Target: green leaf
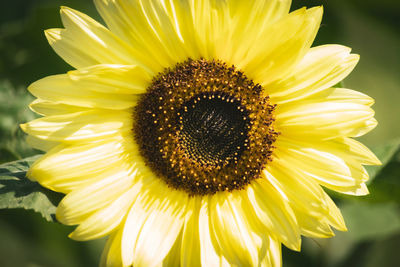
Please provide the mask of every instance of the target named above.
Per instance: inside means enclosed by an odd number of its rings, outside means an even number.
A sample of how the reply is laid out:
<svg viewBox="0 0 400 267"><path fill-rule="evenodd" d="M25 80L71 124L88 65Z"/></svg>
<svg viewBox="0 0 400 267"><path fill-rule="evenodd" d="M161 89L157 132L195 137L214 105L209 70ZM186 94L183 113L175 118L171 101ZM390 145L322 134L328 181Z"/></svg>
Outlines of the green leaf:
<svg viewBox="0 0 400 267"><path fill-rule="evenodd" d="M371 181L369 185L370 195L363 197L363 199L374 202L389 202L394 201L400 204L400 140L395 140L391 142L378 148L373 150L381 161L383 165L379 166L368 166L367 170L371 178Z"/></svg>
<svg viewBox="0 0 400 267"><path fill-rule="evenodd" d="M13 161L18 159L18 155L17 155L12 151L9 148L0 146L0 164L7 162Z"/></svg>
<svg viewBox="0 0 400 267"><path fill-rule="evenodd" d="M399 208L396 203L375 203L354 202L350 203L345 203L341 205L340 209L345 219L348 230L348 236L355 241L359 241L377 239L381 239L400 232L400 217Z"/></svg>
<svg viewBox="0 0 400 267"><path fill-rule="evenodd" d="M9 81L0 78L0 138L1 142L0 147L0 164L20 159L37 154L38 153L25 142L26 134L23 133L19 125L24 122L32 120L37 117L28 107L29 103L33 101L33 97L28 93L25 87L16 87Z"/></svg>
<svg viewBox="0 0 400 267"><path fill-rule="evenodd" d="M366 166L366 168L368 172L370 177L370 181L372 181L377 175L378 177L380 173L387 165L396 160L395 157L400 151L400 139L395 140L391 141L390 142L386 144L373 149L373 151L377 157L381 160L382 164L381 166Z"/></svg>
<svg viewBox="0 0 400 267"><path fill-rule="evenodd" d="M44 188L37 183L30 180L26 177L26 173L35 160L41 156L35 156L24 159L0 165L0 209L18 208L22 208L40 213L47 221L55 221L55 213L56 207L63 196L63 195Z"/></svg>

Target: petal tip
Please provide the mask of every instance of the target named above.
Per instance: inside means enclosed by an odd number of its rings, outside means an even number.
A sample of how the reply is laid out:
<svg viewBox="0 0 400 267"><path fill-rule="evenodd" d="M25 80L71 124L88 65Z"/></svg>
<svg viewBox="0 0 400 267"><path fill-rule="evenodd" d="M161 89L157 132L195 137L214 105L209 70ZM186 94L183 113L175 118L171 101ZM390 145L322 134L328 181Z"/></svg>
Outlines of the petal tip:
<svg viewBox="0 0 400 267"><path fill-rule="evenodd" d="M377 157L375 155L376 158L374 164L374 165L379 166L383 165L382 164L381 160Z"/></svg>
<svg viewBox="0 0 400 267"><path fill-rule="evenodd" d="M306 9L306 11L311 17L317 19L315 20L320 21L322 19L323 13L323 6L321 5L322 6L318 6L312 7L308 9Z"/></svg>
<svg viewBox="0 0 400 267"><path fill-rule="evenodd" d="M75 10L67 6L60 6L60 12L61 16L65 15L69 16L68 15L75 13L73 12L77 12Z"/></svg>
<svg viewBox="0 0 400 267"><path fill-rule="evenodd" d="M68 225L72 225L68 219L68 218L66 215L67 211L67 207L64 205L64 201L66 198L64 197L59 204L56 209L56 215L55 213L56 220L63 224Z"/></svg>
<svg viewBox="0 0 400 267"><path fill-rule="evenodd" d="M23 123L25 124L20 124L19 126L23 132L27 133L28 123Z"/></svg>
<svg viewBox="0 0 400 267"><path fill-rule="evenodd" d="M68 233L68 238L78 241L80 241L80 240L76 238L75 230L76 231L75 229L74 231L69 234Z"/></svg>
<svg viewBox="0 0 400 267"><path fill-rule="evenodd" d="M54 28L50 29L44 30L44 33L46 38L50 44L51 45L57 41L61 39L61 33L62 29L57 28Z"/></svg>

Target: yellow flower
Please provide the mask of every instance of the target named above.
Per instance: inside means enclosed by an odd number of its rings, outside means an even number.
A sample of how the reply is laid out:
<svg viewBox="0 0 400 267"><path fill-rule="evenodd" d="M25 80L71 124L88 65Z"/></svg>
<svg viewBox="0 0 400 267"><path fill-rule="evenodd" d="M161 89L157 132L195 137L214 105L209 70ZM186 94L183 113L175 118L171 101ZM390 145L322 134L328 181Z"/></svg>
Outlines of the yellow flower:
<svg viewBox="0 0 400 267"><path fill-rule="evenodd" d="M302 9L289 13L290 0L94 0L107 28L84 14L65 7L61 8L61 16L65 29L46 30L46 36L54 50L75 69L65 74L50 76L33 83L28 90L37 98L30 107L43 117L22 125L31 145L48 152L31 167L29 177L46 187L67 194L57 208L57 220L68 225L79 225L69 236L77 240L89 240L109 236L101 261L102 266L260 266L281 266L281 243L293 250L300 250L300 236L321 237L333 236L332 228L347 230L339 210L320 186L346 194L363 195L368 193L365 183L368 177L363 165L379 164L379 160L364 146L352 138L365 134L376 126L371 98L353 90L334 87L352 71L359 59L349 48L339 45L326 45L310 48L320 25L322 14L322 7Z"/></svg>

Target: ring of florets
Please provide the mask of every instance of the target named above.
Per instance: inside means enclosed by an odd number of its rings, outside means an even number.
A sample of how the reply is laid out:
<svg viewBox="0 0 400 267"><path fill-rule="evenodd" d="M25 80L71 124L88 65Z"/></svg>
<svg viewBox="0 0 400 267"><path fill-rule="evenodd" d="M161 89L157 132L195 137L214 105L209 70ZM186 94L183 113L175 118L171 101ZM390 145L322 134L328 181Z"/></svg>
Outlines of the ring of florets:
<svg viewBox="0 0 400 267"><path fill-rule="evenodd" d="M273 112L276 106L271 104L262 87L248 78L240 71L218 60L208 61L204 59L190 60L177 64L174 68L165 70L154 78L146 93L141 96L134 110L134 136L146 164L162 179L173 188L186 191L191 195L213 194L219 191L230 191L243 188L253 180L258 178L271 157L278 134L275 130Z"/></svg>

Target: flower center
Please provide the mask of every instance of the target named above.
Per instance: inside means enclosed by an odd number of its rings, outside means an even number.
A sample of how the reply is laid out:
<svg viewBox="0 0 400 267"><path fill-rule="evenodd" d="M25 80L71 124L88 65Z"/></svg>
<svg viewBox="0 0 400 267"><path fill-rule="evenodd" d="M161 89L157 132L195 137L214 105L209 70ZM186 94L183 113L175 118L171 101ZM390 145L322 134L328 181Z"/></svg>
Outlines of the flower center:
<svg viewBox="0 0 400 267"><path fill-rule="evenodd" d="M228 95L221 94L217 95L210 93L204 93L194 97L184 104L179 113L182 115L178 116L179 124L179 140L183 150L192 160L197 161L205 166L215 166L227 164L233 159L239 157L248 141L247 139L249 122L248 117L248 112L241 105L240 101Z"/></svg>
<svg viewBox="0 0 400 267"><path fill-rule="evenodd" d="M172 69L168 69L156 76L145 94L141 96L134 112L134 135L146 164L162 179L170 186L179 190L185 190L191 195L213 194L219 191L231 191L237 189L242 189L253 180L257 178L270 160L273 149L273 145L278 135L273 126L273 111L276 106L269 104L269 97L264 95L263 88L249 79L241 72L219 61L195 60L188 60L179 64Z"/></svg>

